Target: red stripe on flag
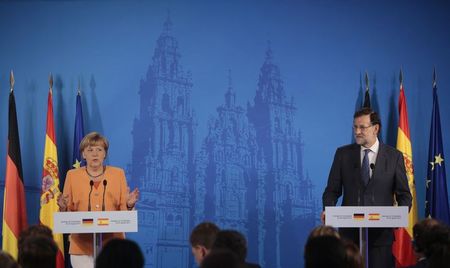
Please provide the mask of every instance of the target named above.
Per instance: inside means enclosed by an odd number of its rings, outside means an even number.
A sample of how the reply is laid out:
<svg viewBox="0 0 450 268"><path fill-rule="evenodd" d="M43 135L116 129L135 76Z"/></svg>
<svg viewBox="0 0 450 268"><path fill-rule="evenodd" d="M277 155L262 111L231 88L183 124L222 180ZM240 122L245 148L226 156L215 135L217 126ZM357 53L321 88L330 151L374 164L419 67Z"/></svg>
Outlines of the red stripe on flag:
<svg viewBox="0 0 450 268"><path fill-rule="evenodd" d="M23 182L19 175L18 170L15 164L12 160L8 154L6 166L5 189L5 193L4 220L14 234L17 239L21 231L27 227L25 200L24 186Z"/></svg>
<svg viewBox="0 0 450 268"><path fill-rule="evenodd" d="M403 84L401 84L400 87L399 106L399 116L400 114L399 122L399 126L408 138L411 141L410 134L408 119L407 108L406 100L403 88Z"/></svg>
<svg viewBox="0 0 450 268"><path fill-rule="evenodd" d="M413 250L412 245L412 240L405 228L399 228L394 231L395 237L395 241L393 244L392 248L395 257L396 267L402 267L411 266L416 263L416 257Z"/></svg>
<svg viewBox="0 0 450 268"><path fill-rule="evenodd" d="M56 260L56 268L63 268L65 267L65 263L64 256L60 249L59 248L57 253Z"/></svg>
<svg viewBox="0 0 450 268"><path fill-rule="evenodd" d="M54 129L53 113L52 96L52 92L51 89L48 95L48 109L47 113L46 124L47 128L46 133L56 146L55 130Z"/></svg>

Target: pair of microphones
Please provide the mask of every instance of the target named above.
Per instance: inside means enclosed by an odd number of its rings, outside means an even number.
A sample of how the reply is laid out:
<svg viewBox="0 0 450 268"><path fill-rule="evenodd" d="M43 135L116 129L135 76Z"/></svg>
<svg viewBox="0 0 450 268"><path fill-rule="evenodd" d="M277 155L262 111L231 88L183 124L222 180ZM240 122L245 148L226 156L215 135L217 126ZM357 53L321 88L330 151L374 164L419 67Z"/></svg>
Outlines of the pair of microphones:
<svg viewBox="0 0 450 268"><path fill-rule="evenodd" d="M105 178L103 181L103 189L102 206L102 211L105 211L105 194L107 185L107 181ZM93 189L94 181L92 180L90 180L90 189L89 194L88 207L88 211L91 211L91 194Z"/></svg>

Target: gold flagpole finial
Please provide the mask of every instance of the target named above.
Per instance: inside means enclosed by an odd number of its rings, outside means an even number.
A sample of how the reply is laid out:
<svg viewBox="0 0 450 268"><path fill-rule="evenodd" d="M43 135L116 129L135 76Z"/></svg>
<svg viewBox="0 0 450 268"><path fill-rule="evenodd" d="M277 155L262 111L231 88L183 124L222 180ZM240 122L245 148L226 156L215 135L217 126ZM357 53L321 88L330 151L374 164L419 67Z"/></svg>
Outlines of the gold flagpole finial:
<svg viewBox="0 0 450 268"><path fill-rule="evenodd" d="M50 71L49 78L49 88L52 89L53 87L53 76L51 72Z"/></svg>
<svg viewBox="0 0 450 268"><path fill-rule="evenodd" d="M10 90L12 93L14 86L15 82L14 77L13 70L11 70L10 73Z"/></svg>
<svg viewBox="0 0 450 268"><path fill-rule="evenodd" d="M367 71L365 73L365 81L366 91L370 90L369 89L369 79Z"/></svg>
<svg viewBox="0 0 450 268"><path fill-rule="evenodd" d="M81 90L80 92L81 84L80 77L78 80L77 95L81 95Z"/></svg>
<svg viewBox="0 0 450 268"><path fill-rule="evenodd" d="M436 87L437 83L436 82L436 69L437 68L433 67L433 88Z"/></svg>
<svg viewBox="0 0 450 268"><path fill-rule="evenodd" d="M400 68L399 81L402 86L403 83L403 73L402 68Z"/></svg>

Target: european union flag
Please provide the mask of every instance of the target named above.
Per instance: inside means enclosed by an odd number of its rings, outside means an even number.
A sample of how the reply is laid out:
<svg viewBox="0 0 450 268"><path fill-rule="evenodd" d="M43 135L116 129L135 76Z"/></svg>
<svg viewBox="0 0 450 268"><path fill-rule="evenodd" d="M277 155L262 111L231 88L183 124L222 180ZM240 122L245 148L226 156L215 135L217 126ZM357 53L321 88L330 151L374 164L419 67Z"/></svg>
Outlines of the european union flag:
<svg viewBox="0 0 450 268"><path fill-rule="evenodd" d="M439 109L435 71L433 77L433 101L432 120L431 124L428 163L428 169L426 181L426 195L425 216L437 219L449 224L450 224L450 215L446 179L444 156L441 129Z"/></svg>
<svg viewBox="0 0 450 268"><path fill-rule="evenodd" d="M80 143L84 136L84 130L83 117L81 101L81 95L79 91L78 92L76 99L76 110L75 123L74 134L73 155L73 167L76 168L80 167L85 165L84 161L82 158L79 148Z"/></svg>

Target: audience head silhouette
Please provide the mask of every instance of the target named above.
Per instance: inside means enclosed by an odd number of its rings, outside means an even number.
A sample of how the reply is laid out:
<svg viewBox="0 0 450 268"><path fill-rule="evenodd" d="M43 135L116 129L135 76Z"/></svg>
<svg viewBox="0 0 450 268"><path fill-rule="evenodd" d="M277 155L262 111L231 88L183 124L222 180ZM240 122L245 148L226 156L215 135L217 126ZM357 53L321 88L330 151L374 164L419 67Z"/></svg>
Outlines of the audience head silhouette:
<svg viewBox="0 0 450 268"><path fill-rule="evenodd" d="M200 266L200 268L242 268L241 263L235 253L230 250L226 249L214 249L214 250L204 258Z"/></svg>
<svg viewBox="0 0 450 268"><path fill-rule="evenodd" d="M113 239L108 241L99 254L96 259L95 264L95 268L120 268L124 267L131 268L141 268L145 265L144 257L138 245L133 241L125 239Z"/></svg>
<svg viewBox="0 0 450 268"><path fill-rule="evenodd" d="M56 267L56 258L58 250L56 243L51 239L47 237L40 235L35 236L30 236L22 240L21 243L18 254L18 261L19 265L23 268L52 268Z"/></svg>
<svg viewBox="0 0 450 268"><path fill-rule="evenodd" d="M7 252L0 250L0 268L19 268L19 266L18 264L11 255Z"/></svg>
<svg viewBox="0 0 450 268"><path fill-rule="evenodd" d="M213 223L209 222L202 222L195 227L192 231L190 237L190 241L192 253L194 256L196 263L199 265L206 256L210 252L214 242L216 238L216 234L219 232L219 228Z"/></svg>
<svg viewBox="0 0 450 268"><path fill-rule="evenodd" d="M344 246L342 242L338 237L332 236L327 235L325 236L320 236L314 237L308 240L305 249L304 254L305 268L323 268L327 267L340 268L346 268L346 254Z"/></svg>

